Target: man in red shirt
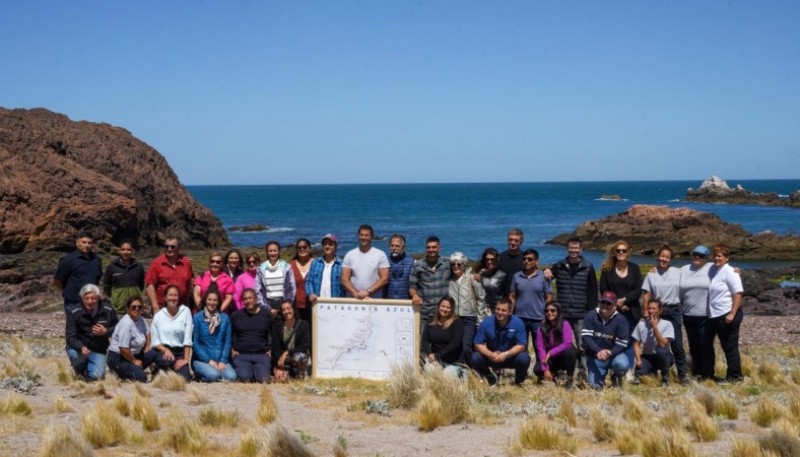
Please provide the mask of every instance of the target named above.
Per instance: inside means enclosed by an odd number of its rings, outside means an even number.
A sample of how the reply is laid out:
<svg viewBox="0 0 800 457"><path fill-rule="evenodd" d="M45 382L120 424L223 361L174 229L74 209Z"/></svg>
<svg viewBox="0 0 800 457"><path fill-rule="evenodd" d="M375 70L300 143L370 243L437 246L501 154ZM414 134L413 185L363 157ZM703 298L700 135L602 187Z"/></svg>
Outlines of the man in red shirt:
<svg viewBox="0 0 800 457"><path fill-rule="evenodd" d="M168 286L174 284L180 289L181 304L188 304L189 294L191 290L191 283L194 276L191 261L187 258L180 254L180 243L176 237L171 236L166 239L164 246L165 252L150 263L145 279L146 290L151 304L153 316L164 305L165 291Z"/></svg>

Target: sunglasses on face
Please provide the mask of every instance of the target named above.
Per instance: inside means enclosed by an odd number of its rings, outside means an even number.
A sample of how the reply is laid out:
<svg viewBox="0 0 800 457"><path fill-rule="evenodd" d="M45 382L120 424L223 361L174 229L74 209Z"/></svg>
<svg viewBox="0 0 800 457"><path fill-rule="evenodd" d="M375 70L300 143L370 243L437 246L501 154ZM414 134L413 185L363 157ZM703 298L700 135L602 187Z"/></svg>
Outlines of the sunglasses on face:
<svg viewBox="0 0 800 457"><path fill-rule="evenodd" d="M144 307L141 305L133 305L129 307L130 310L137 311L141 310Z"/></svg>
<svg viewBox="0 0 800 457"><path fill-rule="evenodd" d="M248 260L247 263L249 265L257 265L258 263L258 261L254 260Z"/></svg>
<svg viewBox="0 0 800 457"><path fill-rule="evenodd" d="M455 268L463 268L464 265L461 263L454 263L451 265Z"/></svg>
<svg viewBox="0 0 800 457"><path fill-rule="evenodd" d="M553 314L557 313L557 310L555 309L547 309L546 308L545 313L550 314L552 313Z"/></svg>
<svg viewBox="0 0 800 457"><path fill-rule="evenodd" d="M485 263L495 263L498 261L494 258L486 258L485 261Z"/></svg>
<svg viewBox="0 0 800 457"><path fill-rule="evenodd" d="M628 250L626 249L616 249L616 253L621 254L619 253L623 253L623 254L628 252Z"/></svg>
<svg viewBox="0 0 800 457"><path fill-rule="evenodd" d="M525 262L533 262L537 260L536 258L532 257L524 257L523 260Z"/></svg>
<svg viewBox="0 0 800 457"><path fill-rule="evenodd" d="M210 259L209 264L215 264L217 265L222 264L222 260L211 260Z"/></svg>
<svg viewBox="0 0 800 457"><path fill-rule="evenodd" d="M297 246L297 250L306 250L310 249L310 246L304 245L300 245L302 246Z"/></svg>
<svg viewBox="0 0 800 457"><path fill-rule="evenodd" d="M178 248L178 246L174 244L166 244L162 247L167 250L174 250Z"/></svg>

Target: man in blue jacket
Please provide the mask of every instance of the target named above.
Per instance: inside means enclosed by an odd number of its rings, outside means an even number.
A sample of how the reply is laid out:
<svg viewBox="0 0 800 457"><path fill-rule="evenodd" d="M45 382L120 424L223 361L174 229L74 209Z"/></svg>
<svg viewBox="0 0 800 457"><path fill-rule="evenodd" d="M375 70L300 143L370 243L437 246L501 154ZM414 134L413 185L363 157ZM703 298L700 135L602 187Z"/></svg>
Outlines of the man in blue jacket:
<svg viewBox="0 0 800 457"><path fill-rule="evenodd" d="M497 302L494 315L483 320L478 329L474 341L475 352L472 353L471 360L472 368L487 379L489 385L497 384L497 378L493 371L505 368L515 368L515 385L520 386L524 383L531 360L527 350L527 334L523 321L510 313L510 303L506 298Z"/></svg>
<svg viewBox="0 0 800 457"><path fill-rule="evenodd" d="M586 363L588 370L588 380L591 387L599 389L604 387L606 374L612 368L612 385L621 386L622 377L630 366L630 362L625 352L630 334L628 323L624 316L616 312L616 295L609 291L602 294L598 308L587 313L584 319L581 337L586 357Z"/></svg>

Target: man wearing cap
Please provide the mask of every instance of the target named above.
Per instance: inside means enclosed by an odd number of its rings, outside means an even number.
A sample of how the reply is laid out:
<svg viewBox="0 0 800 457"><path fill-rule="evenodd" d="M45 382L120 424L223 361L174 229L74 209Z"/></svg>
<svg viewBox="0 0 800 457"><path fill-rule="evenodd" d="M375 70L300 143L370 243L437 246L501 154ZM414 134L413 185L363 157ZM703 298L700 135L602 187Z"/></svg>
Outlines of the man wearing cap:
<svg viewBox="0 0 800 457"><path fill-rule="evenodd" d="M180 253L180 242L176 236L167 236L164 246L165 252L150 263L145 278L145 286L151 304L152 314L155 315L164 304L166 288L171 285L177 286L180 293L180 304L188 304L189 296L192 289L193 271L191 261Z"/></svg>
<svg viewBox="0 0 800 457"><path fill-rule="evenodd" d="M390 255L388 260L390 265L389 272L388 284L385 291L385 298L390 299L409 299L409 280L414 260L411 256L406 254L405 249L405 245L406 241L404 236L400 234L393 234L390 239L389 243Z"/></svg>
<svg viewBox="0 0 800 457"><path fill-rule="evenodd" d="M76 250L66 255L59 260L53 281L55 287L62 292L63 303L65 312L69 313L73 309L77 308L82 302L79 292L85 284L100 284L102 272L101 258L93 252L93 235L87 231L77 233L75 240Z"/></svg>
<svg viewBox="0 0 800 457"><path fill-rule="evenodd" d="M383 287L388 283L389 269L389 264L386 254L382 251L372 246L374 231L370 225L363 224L358 228L358 238L359 246L346 254L342 264L341 284L346 291L348 296L359 299L374 298L383 298Z"/></svg>
<svg viewBox="0 0 800 457"><path fill-rule="evenodd" d="M681 308L683 314L682 318L687 337L691 359L691 371L694 376L702 375L703 359L702 347L705 327L708 314L708 294L710 283L709 271L712 264L707 261L710 251L706 246L698 245L692 251L692 260L690 264L685 265L680 268L680 284L679 288Z"/></svg>
<svg viewBox="0 0 800 457"><path fill-rule="evenodd" d="M630 334L628 323L624 316L616 312L616 295L610 291L602 293L599 307L588 312L584 319L581 337L586 357L586 363L588 370L588 382L591 387L599 389L604 387L605 379L609 369L613 371L612 376L612 386L621 386L623 377L630 365L626 351Z"/></svg>
<svg viewBox="0 0 800 457"><path fill-rule="evenodd" d="M342 260L336 256L338 244L336 236L332 234L327 234L322 238L322 243L323 257L318 257L313 260L306 278L305 283L306 293L311 303L315 303L319 297L325 298L332 297L336 298L340 297L344 297L345 291L341 285L342 265Z"/></svg>

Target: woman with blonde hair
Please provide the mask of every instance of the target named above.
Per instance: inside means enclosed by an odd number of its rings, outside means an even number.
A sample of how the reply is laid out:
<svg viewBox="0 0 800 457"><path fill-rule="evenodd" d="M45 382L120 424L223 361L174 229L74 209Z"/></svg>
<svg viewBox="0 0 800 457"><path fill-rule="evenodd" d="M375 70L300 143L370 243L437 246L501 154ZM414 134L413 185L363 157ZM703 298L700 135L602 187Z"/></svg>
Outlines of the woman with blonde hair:
<svg viewBox="0 0 800 457"><path fill-rule="evenodd" d="M421 347L424 363L438 363L445 369L460 375L461 370L457 365L463 363L463 350L464 324L454 312L455 306L455 301L452 297L446 296L439 300L436 313L431 321L423 328Z"/></svg>
<svg viewBox="0 0 800 457"><path fill-rule="evenodd" d="M635 329L641 316L640 296L642 291L643 280L639 266L630 261L630 245L626 242L620 239L610 247L601 269L599 285L600 294L610 291L616 295L616 310L627 319L630 334ZM629 362L634 356L632 339L629 339L627 353ZM628 381L633 380L633 369L628 372Z"/></svg>

